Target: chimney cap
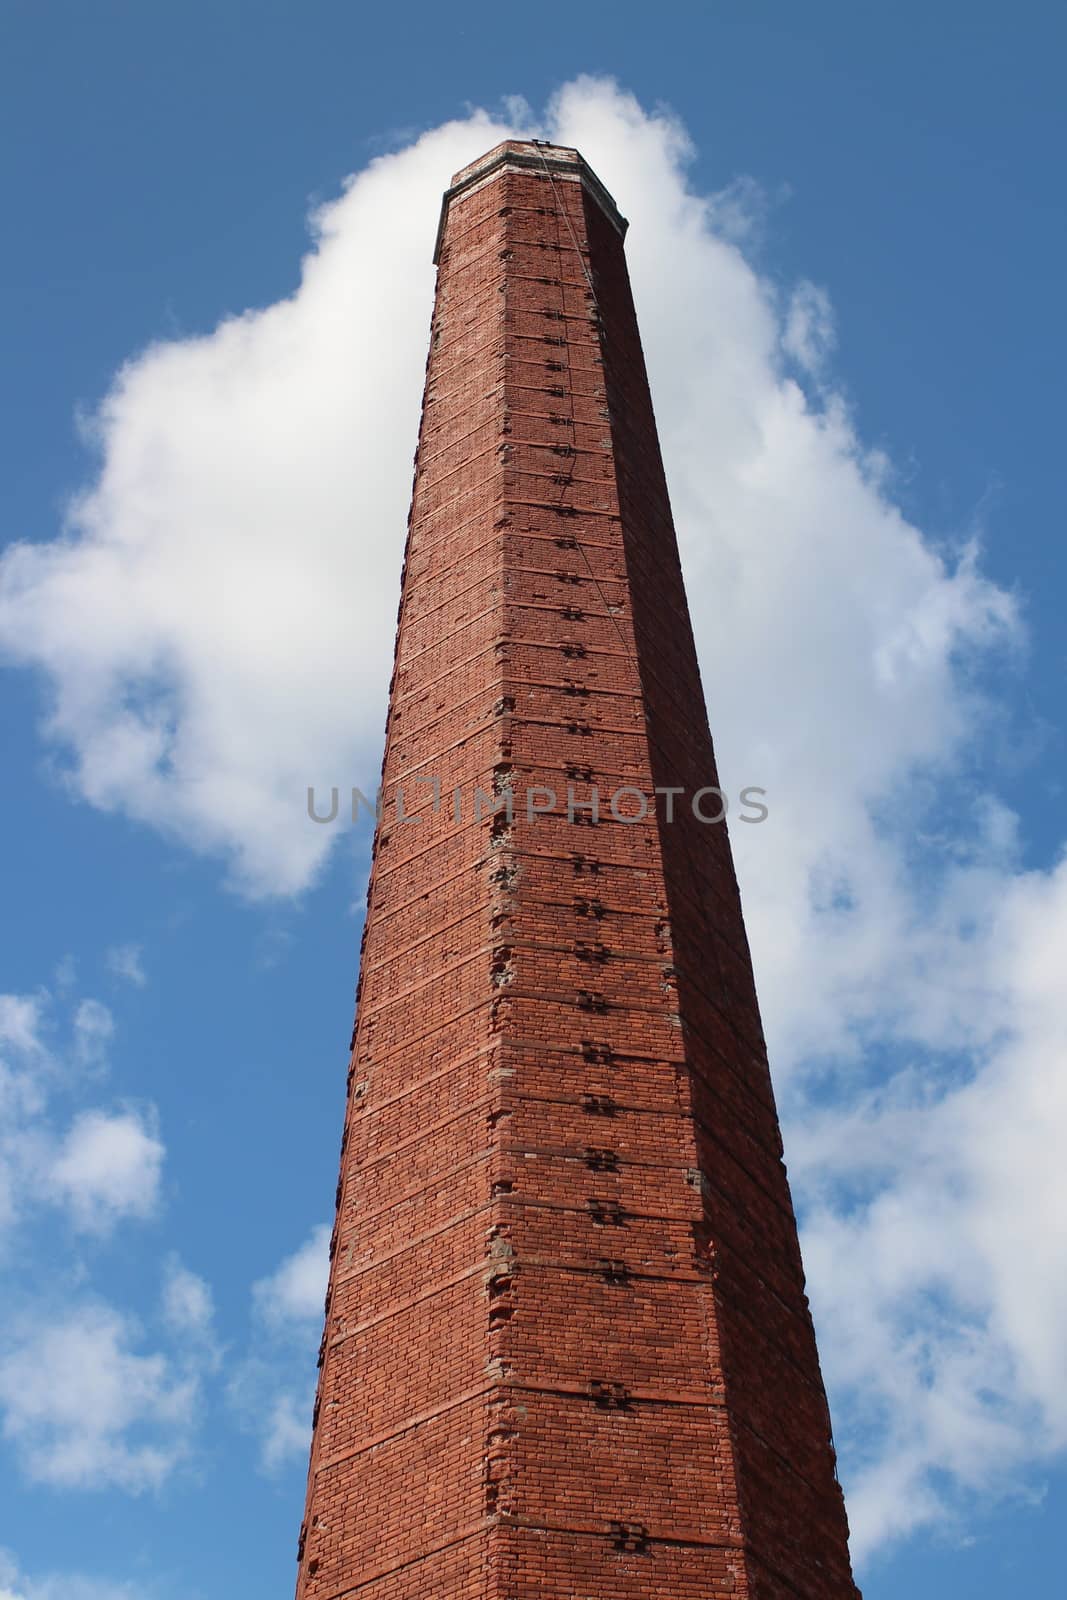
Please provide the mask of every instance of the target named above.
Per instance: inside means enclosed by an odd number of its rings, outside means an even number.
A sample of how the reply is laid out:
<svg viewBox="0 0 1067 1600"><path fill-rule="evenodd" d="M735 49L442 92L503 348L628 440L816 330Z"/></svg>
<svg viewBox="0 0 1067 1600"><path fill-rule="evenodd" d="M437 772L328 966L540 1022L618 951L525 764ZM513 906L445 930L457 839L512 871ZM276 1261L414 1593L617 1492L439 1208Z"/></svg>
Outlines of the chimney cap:
<svg viewBox="0 0 1067 1600"><path fill-rule="evenodd" d="M433 259L436 264L439 260L449 206L453 200L487 181L501 170L531 170L569 181L579 181L620 234L624 236L628 226L627 220L621 216L613 198L576 149L537 140L526 141L510 139L502 142L454 174L451 184L444 194Z"/></svg>

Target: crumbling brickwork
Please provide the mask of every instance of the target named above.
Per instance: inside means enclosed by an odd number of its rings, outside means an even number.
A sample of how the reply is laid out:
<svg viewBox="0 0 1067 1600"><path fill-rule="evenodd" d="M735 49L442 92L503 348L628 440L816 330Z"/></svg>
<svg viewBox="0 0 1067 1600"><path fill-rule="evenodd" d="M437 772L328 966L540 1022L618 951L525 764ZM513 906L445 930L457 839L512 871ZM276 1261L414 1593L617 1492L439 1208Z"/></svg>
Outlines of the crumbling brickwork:
<svg viewBox="0 0 1067 1600"><path fill-rule="evenodd" d="M298 1600L706 1600L851 1600L846 1526L726 826L698 821L690 797L718 782L615 205L574 150L509 142L457 175L446 202L388 722L383 794L369 891L298 1588Z"/></svg>

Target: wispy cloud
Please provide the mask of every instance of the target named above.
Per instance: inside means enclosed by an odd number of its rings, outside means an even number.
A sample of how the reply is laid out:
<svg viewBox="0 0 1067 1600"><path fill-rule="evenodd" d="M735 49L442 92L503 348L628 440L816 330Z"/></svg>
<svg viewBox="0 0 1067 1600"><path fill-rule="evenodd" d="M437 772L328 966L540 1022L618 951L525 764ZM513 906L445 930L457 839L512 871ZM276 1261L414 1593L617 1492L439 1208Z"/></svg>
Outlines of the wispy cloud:
<svg viewBox="0 0 1067 1600"><path fill-rule="evenodd" d="M315 1226L305 1241L270 1274L252 1287L252 1319L254 1331L252 1353L233 1370L229 1386L230 1401L244 1426L258 1437L261 1463L266 1472L274 1472L306 1453L310 1439L313 1394L312 1361L320 1334L329 1265L330 1226L323 1224Z"/></svg>
<svg viewBox="0 0 1067 1600"><path fill-rule="evenodd" d="M155 1585L111 1580L78 1573L56 1572L31 1577L21 1570L18 1563L10 1553L0 1550L0 1600L152 1600Z"/></svg>
<svg viewBox="0 0 1067 1600"><path fill-rule="evenodd" d="M274 1272L253 1286L253 1301L257 1315L267 1324L278 1329L300 1328L309 1321L321 1320L324 1296L327 1284L330 1229L326 1223L314 1228L303 1244L282 1262Z"/></svg>
<svg viewBox="0 0 1067 1600"><path fill-rule="evenodd" d="M115 1028L111 1013L102 1003L87 997L74 1005L67 1042L59 1037L56 1007L45 990L33 996L0 995L0 1230L11 1227L35 1209L48 1204L62 1209L75 1229L105 1236L122 1220L149 1218L157 1208L165 1152L153 1106L84 1107L66 1123L57 1108L58 1097L97 1088Z"/></svg>
<svg viewBox="0 0 1067 1600"><path fill-rule="evenodd" d="M105 954L105 963L113 975L138 988L146 987L147 979L142 963L142 950L140 945L130 943L114 946L108 949Z"/></svg>
<svg viewBox="0 0 1067 1600"><path fill-rule="evenodd" d="M104 1059L114 1033L113 1017L107 1006L95 999L88 998L81 1001L77 1008L74 1018L75 1052L79 1064L88 1067L97 1066Z"/></svg>
<svg viewBox="0 0 1067 1600"><path fill-rule="evenodd" d="M29 1315L10 1334L0 1358L0 1407L4 1437L14 1445L25 1474L33 1480L65 1488L100 1489L114 1485L133 1492L159 1487L184 1455L198 1395L197 1379L161 1352L141 1353L136 1325L111 1306L89 1299L57 1316L53 1307L43 1308L39 1322Z"/></svg>
<svg viewBox="0 0 1067 1600"><path fill-rule="evenodd" d="M173 1254L166 1261L162 1301L164 1320L174 1333L197 1339L208 1339L212 1337L214 1321L214 1302L210 1287L204 1279L183 1265Z"/></svg>

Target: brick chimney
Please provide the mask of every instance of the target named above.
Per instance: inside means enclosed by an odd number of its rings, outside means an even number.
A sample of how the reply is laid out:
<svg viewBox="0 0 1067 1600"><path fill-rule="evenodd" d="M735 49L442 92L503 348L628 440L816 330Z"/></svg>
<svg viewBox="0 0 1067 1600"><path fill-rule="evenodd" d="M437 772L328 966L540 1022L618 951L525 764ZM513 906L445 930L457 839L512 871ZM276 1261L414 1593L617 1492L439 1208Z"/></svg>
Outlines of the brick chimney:
<svg viewBox="0 0 1067 1600"><path fill-rule="evenodd" d="M627 223L576 150L508 140L459 173L445 196L437 249L438 272L360 977L297 1596L307 1600L853 1600L847 1530L742 917L675 537L622 243Z"/></svg>

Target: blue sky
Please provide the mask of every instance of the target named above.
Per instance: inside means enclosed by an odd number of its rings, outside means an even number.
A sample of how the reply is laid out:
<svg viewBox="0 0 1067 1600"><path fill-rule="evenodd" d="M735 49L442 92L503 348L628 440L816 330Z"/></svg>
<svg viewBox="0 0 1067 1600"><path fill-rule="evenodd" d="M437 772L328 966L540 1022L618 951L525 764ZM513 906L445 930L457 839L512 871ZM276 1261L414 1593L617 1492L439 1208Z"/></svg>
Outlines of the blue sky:
<svg viewBox="0 0 1067 1600"><path fill-rule="evenodd" d="M1067 1506L1062 1065L1067 1048L1063 678L1061 493L1063 24L1048 5L994 6L581 6L568 19L495 7L370 9L329 4L35 5L8 2L3 26L5 409L12 467L0 487L3 784L0 847L9 914L0 973L0 1262L6 1311L0 1351L1 1600L208 1600L289 1592L302 1499L307 1405L321 1305L321 1229L333 1194L368 837L308 828L303 786L374 782L425 342L437 197L450 172L509 126L579 142L631 218L630 255L720 756L734 787L764 781L772 819L739 845L739 866L805 1230L806 1257L868 1600L1055 1588L1053 1534Z"/></svg>

